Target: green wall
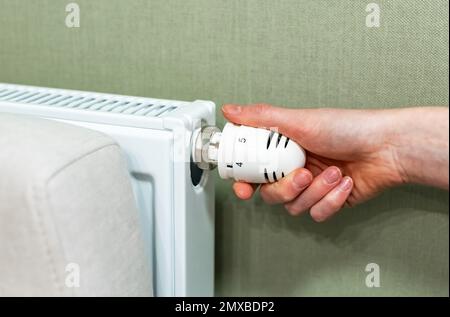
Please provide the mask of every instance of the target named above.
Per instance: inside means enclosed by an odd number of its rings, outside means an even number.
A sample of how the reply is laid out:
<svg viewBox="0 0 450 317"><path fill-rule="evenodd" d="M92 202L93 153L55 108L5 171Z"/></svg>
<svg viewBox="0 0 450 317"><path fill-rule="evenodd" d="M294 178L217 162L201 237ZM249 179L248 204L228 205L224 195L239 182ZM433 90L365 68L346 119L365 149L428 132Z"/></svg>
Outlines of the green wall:
<svg viewBox="0 0 450 317"><path fill-rule="evenodd" d="M8 82L185 100L210 99L220 105L226 102L247 103L265 102L290 107L399 107L409 105L449 105L449 50L448 0L375 1L381 6L381 28L367 28L365 7L370 1L344 0L226 0L77 0L81 8L81 28L68 29L65 25L65 5L71 1L51 0L0 0L0 82ZM357 295L368 296L391 295L449 295L449 244L448 193L428 188L410 186L394 189L367 203L352 209L346 209L326 224L316 224L308 217L292 218L280 207L267 207L257 198L250 202L240 202L232 196L229 182L217 180L216 295ZM381 287L376 289L365 287L365 265L373 261L381 267ZM223 126L223 120L218 110L219 123Z"/></svg>

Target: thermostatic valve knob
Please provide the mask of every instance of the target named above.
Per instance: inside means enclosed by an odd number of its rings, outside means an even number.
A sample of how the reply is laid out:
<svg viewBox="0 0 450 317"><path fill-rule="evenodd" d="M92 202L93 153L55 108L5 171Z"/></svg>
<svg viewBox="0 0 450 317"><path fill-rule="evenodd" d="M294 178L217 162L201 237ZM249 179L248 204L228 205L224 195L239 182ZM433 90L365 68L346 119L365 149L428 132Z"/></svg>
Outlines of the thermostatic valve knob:
<svg viewBox="0 0 450 317"><path fill-rule="evenodd" d="M305 151L295 142L283 135L275 131L227 123L222 133L215 127L206 127L194 133L193 158L200 168L211 169L217 165L220 177L224 179L232 179L252 183L267 183L276 182L298 168L304 167L306 159Z"/></svg>
<svg viewBox="0 0 450 317"><path fill-rule="evenodd" d="M296 143L285 136L277 132L269 130L227 123L222 133L218 153L218 168L220 177L226 179L232 178L237 181L243 181L251 183L268 183L275 182L284 177L297 168L304 167L306 158L305 151Z"/></svg>

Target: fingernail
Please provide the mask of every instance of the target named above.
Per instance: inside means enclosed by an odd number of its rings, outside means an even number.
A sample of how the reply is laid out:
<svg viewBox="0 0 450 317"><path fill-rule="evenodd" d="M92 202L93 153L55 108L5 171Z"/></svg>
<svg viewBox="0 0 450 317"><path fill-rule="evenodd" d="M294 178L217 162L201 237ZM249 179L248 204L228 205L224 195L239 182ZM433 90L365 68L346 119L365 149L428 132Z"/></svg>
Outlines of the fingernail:
<svg viewBox="0 0 450 317"><path fill-rule="evenodd" d="M326 182L329 184L332 184L336 182L340 179L341 175L341 173L339 169L337 168L329 168L325 173L324 177Z"/></svg>
<svg viewBox="0 0 450 317"><path fill-rule="evenodd" d="M345 177L341 182L339 186L339 190L343 191L347 191L351 189L353 182L351 178L349 177Z"/></svg>
<svg viewBox="0 0 450 317"><path fill-rule="evenodd" d="M297 189L301 189L305 187L311 183L312 179L312 178L311 174L303 172L296 174L293 179L294 183L297 188Z"/></svg>
<svg viewBox="0 0 450 317"><path fill-rule="evenodd" d="M242 109L240 106L232 105L226 105L222 107L223 112L232 115L236 115L240 113L241 113Z"/></svg>

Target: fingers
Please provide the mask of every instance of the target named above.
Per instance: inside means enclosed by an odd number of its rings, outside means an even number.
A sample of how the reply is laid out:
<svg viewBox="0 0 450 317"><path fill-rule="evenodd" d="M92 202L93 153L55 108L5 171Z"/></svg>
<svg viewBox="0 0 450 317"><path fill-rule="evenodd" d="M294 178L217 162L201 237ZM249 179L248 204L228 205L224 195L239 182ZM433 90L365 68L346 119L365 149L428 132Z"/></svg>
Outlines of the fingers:
<svg viewBox="0 0 450 317"><path fill-rule="evenodd" d="M233 189L237 197L243 200L249 200L253 195L258 185L254 184L250 184L242 182L235 182L233 185Z"/></svg>
<svg viewBox="0 0 450 317"><path fill-rule="evenodd" d="M261 185L260 192L261 196L264 201L269 204L273 204L286 203L291 201L295 198L306 188L311 184L313 177L310 171L304 168L300 168L291 173L277 182L268 184Z"/></svg>
<svg viewBox="0 0 450 317"><path fill-rule="evenodd" d="M294 215L298 215L303 212L309 209L313 206L319 201L328 193L339 184L342 178L342 174L339 168L333 166L329 167L316 177L308 188L298 197L293 201L285 205L290 214Z"/></svg>
<svg viewBox="0 0 450 317"><path fill-rule="evenodd" d="M301 168L291 173L277 182L262 185L260 191L262 199L267 203L270 204L286 203L292 200L300 194L312 182L313 176L309 170ZM250 199L253 195L258 185L256 184L250 184L242 182L235 182L233 185L233 189L237 197L244 200Z"/></svg>
<svg viewBox="0 0 450 317"><path fill-rule="evenodd" d="M320 222L327 220L340 210L344 205L352 191L354 185L351 177L343 177L339 168L333 166L328 168L314 178L309 170L302 168L298 169L279 181L274 183L262 185L260 191L262 199L269 204L275 204L284 203L287 210L293 215L298 215L310 209L311 216L315 221ZM238 198L245 200L251 199L256 190L259 185L240 182L233 183L233 189Z"/></svg>
<svg viewBox="0 0 450 317"><path fill-rule="evenodd" d="M296 135L296 130L303 126L301 120L303 120L303 116L298 113L303 110L297 110L275 107L263 104L246 106L245 107L229 104L222 107L223 115L230 121L239 124L256 127L277 128L280 133L294 139Z"/></svg>
<svg viewBox="0 0 450 317"><path fill-rule="evenodd" d="M339 184L317 203L311 208L310 212L311 216L315 221L320 222L327 220L342 208L351 192L353 187L353 181L350 177L346 176L341 181Z"/></svg>

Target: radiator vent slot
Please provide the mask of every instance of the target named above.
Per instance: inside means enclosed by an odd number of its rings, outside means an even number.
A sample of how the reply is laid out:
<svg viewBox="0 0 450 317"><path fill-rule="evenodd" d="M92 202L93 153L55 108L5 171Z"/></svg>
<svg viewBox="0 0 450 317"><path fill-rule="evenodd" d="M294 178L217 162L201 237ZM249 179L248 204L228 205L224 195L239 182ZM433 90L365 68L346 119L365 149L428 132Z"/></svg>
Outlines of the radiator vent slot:
<svg viewBox="0 0 450 317"><path fill-rule="evenodd" d="M23 104L47 106L62 108L68 108L76 110L96 111L127 114L136 116L159 117L169 113L179 108L176 103L167 102L160 100L155 100L143 98L120 96L112 96L104 94L87 93L57 90L42 90L30 88L21 89L6 87L0 85L0 101Z"/></svg>

